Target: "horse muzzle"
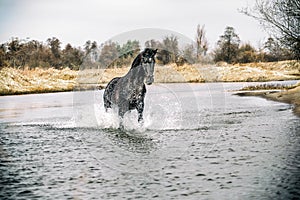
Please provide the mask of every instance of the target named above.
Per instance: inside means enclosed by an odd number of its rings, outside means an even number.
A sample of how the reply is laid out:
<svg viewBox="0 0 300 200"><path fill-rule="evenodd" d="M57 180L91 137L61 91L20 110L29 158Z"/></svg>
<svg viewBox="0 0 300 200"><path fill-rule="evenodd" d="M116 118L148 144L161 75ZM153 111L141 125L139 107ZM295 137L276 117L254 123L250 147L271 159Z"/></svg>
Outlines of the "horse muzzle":
<svg viewBox="0 0 300 200"><path fill-rule="evenodd" d="M148 76L145 82L147 85L151 85L154 81L153 75L152 77L151 75L149 78Z"/></svg>

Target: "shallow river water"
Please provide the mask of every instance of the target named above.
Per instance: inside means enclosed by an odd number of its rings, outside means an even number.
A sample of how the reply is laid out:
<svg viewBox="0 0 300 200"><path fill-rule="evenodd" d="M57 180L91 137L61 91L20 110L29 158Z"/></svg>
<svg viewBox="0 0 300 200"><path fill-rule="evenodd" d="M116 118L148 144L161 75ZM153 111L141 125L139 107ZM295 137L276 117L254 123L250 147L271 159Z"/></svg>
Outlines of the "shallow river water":
<svg viewBox="0 0 300 200"><path fill-rule="evenodd" d="M232 90L239 89L248 83L207 83L203 84L155 84L147 87L143 126L137 123L137 113L133 111L125 115L125 130L118 129L119 120L113 111L104 112L102 97L103 91L89 91L0 97L0 199L291 199L300 197L300 119L293 114L291 105L270 101L256 97L240 97L233 95Z"/></svg>

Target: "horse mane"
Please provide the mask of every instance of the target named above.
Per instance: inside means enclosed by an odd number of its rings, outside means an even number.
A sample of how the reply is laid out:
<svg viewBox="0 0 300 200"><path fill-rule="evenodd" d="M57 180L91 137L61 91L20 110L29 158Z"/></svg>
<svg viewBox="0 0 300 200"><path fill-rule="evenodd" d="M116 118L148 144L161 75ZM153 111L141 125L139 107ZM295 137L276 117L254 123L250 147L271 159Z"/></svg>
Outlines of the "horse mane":
<svg viewBox="0 0 300 200"><path fill-rule="evenodd" d="M143 52L139 54L138 55L134 60L131 67L132 68L139 66L141 63L142 54Z"/></svg>
<svg viewBox="0 0 300 200"><path fill-rule="evenodd" d="M150 48L145 48L145 50L138 54L136 58L134 60L131 67L132 68L136 67L140 65L142 61L142 57L145 52L149 52L149 51L151 52L152 50L154 53L153 55L156 54L157 50L158 49L154 50Z"/></svg>

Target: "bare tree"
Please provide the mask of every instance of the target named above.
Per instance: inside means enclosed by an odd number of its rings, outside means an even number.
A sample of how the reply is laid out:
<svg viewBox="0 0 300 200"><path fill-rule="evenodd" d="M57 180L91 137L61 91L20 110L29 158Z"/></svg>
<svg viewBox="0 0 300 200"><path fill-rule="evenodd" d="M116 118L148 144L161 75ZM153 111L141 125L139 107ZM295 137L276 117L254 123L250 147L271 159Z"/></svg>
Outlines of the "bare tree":
<svg viewBox="0 0 300 200"><path fill-rule="evenodd" d="M194 54L196 54L194 45L192 44L185 46L184 50L183 48L182 56L188 63L192 64L196 62L197 60L197 55Z"/></svg>
<svg viewBox="0 0 300 200"><path fill-rule="evenodd" d="M61 43L58 38L53 37L52 38L48 38L47 41L47 42L52 53L52 54L51 58L50 63L53 67L58 68L61 66L61 46L60 48Z"/></svg>
<svg viewBox="0 0 300 200"><path fill-rule="evenodd" d="M260 22L264 28L270 32L272 36L279 40L281 44L289 48L293 53L294 58L300 59L300 0L257 0L253 8L247 7L240 10L243 13L254 18Z"/></svg>
<svg viewBox="0 0 300 200"><path fill-rule="evenodd" d="M145 42L145 47L151 48L154 49L160 49L161 47L161 43L160 42L153 39L149 40Z"/></svg>
<svg viewBox="0 0 300 200"><path fill-rule="evenodd" d="M159 49L160 49L158 54L157 57L158 60L162 61L163 64L174 63L175 63L179 55L178 39L176 36L172 35L171 36L167 36L163 39L162 43L158 43L158 45Z"/></svg>
<svg viewBox="0 0 300 200"><path fill-rule="evenodd" d="M100 54L99 59L102 66L102 67L106 68L110 68L115 67L116 63L114 62L119 58L118 45L116 42L109 41L103 44L102 45L101 53Z"/></svg>
<svg viewBox="0 0 300 200"><path fill-rule="evenodd" d="M84 54L81 50L73 47L68 43L65 47L63 51L62 52L62 63L64 67L70 67L68 68L78 70L80 65L82 64L82 61Z"/></svg>
<svg viewBox="0 0 300 200"><path fill-rule="evenodd" d="M255 48L249 43L244 43L246 44L242 44L239 49L238 52L237 58L237 62L242 63L246 63L255 62L257 58L257 56Z"/></svg>
<svg viewBox="0 0 300 200"><path fill-rule="evenodd" d="M6 59L6 50L7 52L5 44L0 44L0 69L7 66Z"/></svg>
<svg viewBox="0 0 300 200"><path fill-rule="evenodd" d="M197 48L196 46L197 53L197 57L198 61L200 61L202 56L205 56L208 49L208 39L207 41L206 36L205 25L204 25L201 27L198 23L197 30L196 38L196 42Z"/></svg>

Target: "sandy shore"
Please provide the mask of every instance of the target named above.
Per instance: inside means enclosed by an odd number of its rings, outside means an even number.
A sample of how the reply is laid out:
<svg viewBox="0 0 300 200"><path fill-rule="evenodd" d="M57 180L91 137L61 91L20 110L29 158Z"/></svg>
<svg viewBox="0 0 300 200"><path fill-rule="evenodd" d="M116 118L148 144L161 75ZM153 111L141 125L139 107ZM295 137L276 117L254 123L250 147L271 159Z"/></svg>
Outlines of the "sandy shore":
<svg viewBox="0 0 300 200"><path fill-rule="evenodd" d="M271 94L267 94L266 97L267 98L272 100L284 102L289 103L295 105L294 109L295 115L296 113L299 117L300 115L300 84L298 84L298 86L293 89L292 89L285 91L280 92Z"/></svg>
<svg viewBox="0 0 300 200"><path fill-rule="evenodd" d="M236 95L243 96L257 96L276 101L287 103L294 105L294 106L293 110L296 115L300 116L300 82L293 87L293 88L285 90L268 90L248 91L240 91L236 93Z"/></svg>

